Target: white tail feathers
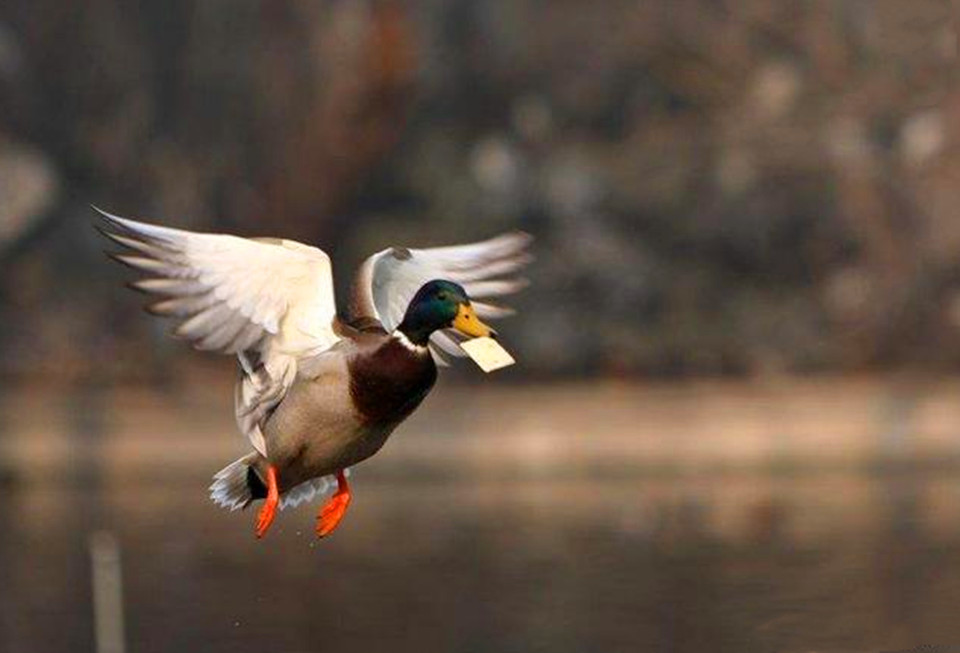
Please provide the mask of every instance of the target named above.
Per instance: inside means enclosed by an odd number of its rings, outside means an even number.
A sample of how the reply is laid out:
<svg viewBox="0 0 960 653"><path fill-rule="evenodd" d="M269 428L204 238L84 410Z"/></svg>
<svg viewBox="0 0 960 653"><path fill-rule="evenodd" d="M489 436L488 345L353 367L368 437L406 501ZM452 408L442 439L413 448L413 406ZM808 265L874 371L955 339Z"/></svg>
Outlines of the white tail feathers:
<svg viewBox="0 0 960 653"><path fill-rule="evenodd" d="M319 497L323 496L333 491L337 486L336 477L328 475L312 479L304 482L296 486L282 495L280 503L280 508L295 507L303 503L308 503Z"/></svg>
<svg viewBox="0 0 960 653"><path fill-rule="evenodd" d="M210 496L214 503L224 508L234 511L243 508L253 500L247 477L250 465L256 461L258 453L251 453L235 461L219 471L213 477L214 481L209 488Z"/></svg>
<svg viewBox="0 0 960 653"><path fill-rule="evenodd" d="M259 456L255 451L229 464L214 475L213 482L209 488L211 500L219 506L234 511L244 508L254 499L248 480L248 471L251 465L255 463ZM310 502L333 491L337 486L336 476L329 475L308 480L283 493L279 505L280 509L291 507ZM345 470L348 476L350 470Z"/></svg>

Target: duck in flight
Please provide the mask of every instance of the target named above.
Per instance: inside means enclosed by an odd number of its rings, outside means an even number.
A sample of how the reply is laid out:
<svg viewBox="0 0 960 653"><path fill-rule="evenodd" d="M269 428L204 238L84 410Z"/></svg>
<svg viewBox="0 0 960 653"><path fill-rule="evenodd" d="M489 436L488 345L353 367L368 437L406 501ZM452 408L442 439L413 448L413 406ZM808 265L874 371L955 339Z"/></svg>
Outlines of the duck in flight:
<svg viewBox="0 0 960 653"><path fill-rule="evenodd" d="M375 454L398 425L416 409L435 384L438 365L448 365L448 357L462 357L461 340L495 335L481 319L495 319L511 313L507 308L471 299L502 296L519 290L526 281L511 276L529 262L529 235L514 232L473 244L422 249L388 248L365 260L354 279L349 320L337 316L330 259L322 250L290 240L189 232L123 218L98 210L104 222L102 233L125 249L110 256L144 274L131 287L158 297L146 310L178 321L174 333L197 348L237 356L240 370L235 389L235 411L238 428L248 438L253 450L217 473L210 488L213 502L234 511L262 499L255 526L256 537L264 537L279 509L295 506L334 491L319 512L315 531L321 538L335 531L352 499L346 470Z"/></svg>

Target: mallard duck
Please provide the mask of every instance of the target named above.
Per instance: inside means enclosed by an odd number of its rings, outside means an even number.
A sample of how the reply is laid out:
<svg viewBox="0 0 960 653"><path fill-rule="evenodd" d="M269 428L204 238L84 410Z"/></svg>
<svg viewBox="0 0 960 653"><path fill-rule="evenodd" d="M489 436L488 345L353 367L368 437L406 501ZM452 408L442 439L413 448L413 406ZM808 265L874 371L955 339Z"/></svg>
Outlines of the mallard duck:
<svg viewBox="0 0 960 653"><path fill-rule="evenodd" d="M264 537L279 509L296 506L334 490L317 515L316 533L322 538L335 531L352 499L347 470L376 453L398 425L414 411L431 390L447 355L463 356L459 339L491 336L495 332L480 319L503 317L510 309L474 301L470 297L494 297L514 292L525 284L520 278L505 278L529 262L527 234L511 233L468 245L420 249L392 247L372 255L361 265L353 284L349 319L337 317L330 258L320 249L290 240L189 232L123 218L98 210L105 224L102 233L126 249L110 256L146 275L129 285L160 298L146 308L148 312L177 320L174 335L186 339L196 348L238 356L240 374L234 391L237 426L248 439L253 450L216 473L209 491L213 502L233 511L263 499L255 524L256 537Z"/></svg>

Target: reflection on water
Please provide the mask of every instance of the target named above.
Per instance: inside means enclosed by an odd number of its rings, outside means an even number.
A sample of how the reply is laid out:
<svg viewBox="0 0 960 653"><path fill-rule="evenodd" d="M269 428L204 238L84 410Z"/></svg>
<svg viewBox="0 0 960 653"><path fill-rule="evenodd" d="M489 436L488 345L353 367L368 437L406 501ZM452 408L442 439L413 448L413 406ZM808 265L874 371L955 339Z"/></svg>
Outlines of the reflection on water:
<svg viewBox="0 0 960 653"><path fill-rule="evenodd" d="M311 510L284 513L267 539L259 543L251 536L252 512L228 514L202 501L199 483L126 485L101 489L100 494L54 484L6 489L2 506L2 650L13 653L93 650L86 538L94 528L111 528L122 545L130 651L521 651L732 651L889 650L923 643L956 641L956 600L960 593L960 483L952 478L834 476L785 479L730 477L665 481L469 483L359 482L354 507L337 536L321 543L313 539Z"/></svg>
<svg viewBox="0 0 960 653"><path fill-rule="evenodd" d="M94 650L89 537L102 529L114 535L121 548L128 650L136 653L195 651L528 652L878 651L960 642L956 616L960 587L960 474L953 451L960 422L955 389L909 394L905 403L883 386L721 389L613 387L606 392L540 389L480 395L472 390L431 399L378 458L355 471L352 509L334 538L319 542L313 537L313 507L282 513L264 542L252 537L253 512L226 513L206 501L208 476L240 451L223 398L229 396L229 379L200 393L51 396L28 392L0 397L0 653L81 653ZM891 423L898 429L895 454L922 464L909 473L887 456Z"/></svg>

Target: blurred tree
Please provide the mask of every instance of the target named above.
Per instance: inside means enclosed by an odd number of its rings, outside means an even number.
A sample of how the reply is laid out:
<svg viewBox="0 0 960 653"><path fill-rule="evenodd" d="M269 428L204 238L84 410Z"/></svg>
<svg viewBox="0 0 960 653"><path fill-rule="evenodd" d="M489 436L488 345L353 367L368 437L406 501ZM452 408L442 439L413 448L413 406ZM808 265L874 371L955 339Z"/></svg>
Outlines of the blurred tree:
<svg viewBox="0 0 960 653"><path fill-rule="evenodd" d="M954 368L960 361L960 224L953 215L960 189L956 29L948 0L815 0L607 2L585 11L581 2L520 0L188 1L141 3L16 0L0 5L0 168L5 169L0 226L0 317L5 325L0 368L85 370L94 351L136 351L158 335L134 316L97 251L102 245L90 232L87 202L188 227L279 234L320 243L346 266L386 244L461 241L520 226L540 236L534 291L520 299L525 316L512 327L528 373L703 374L846 369L909 364ZM175 350L159 345L150 351L162 362ZM50 305L63 317L51 324Z"/></svg>

